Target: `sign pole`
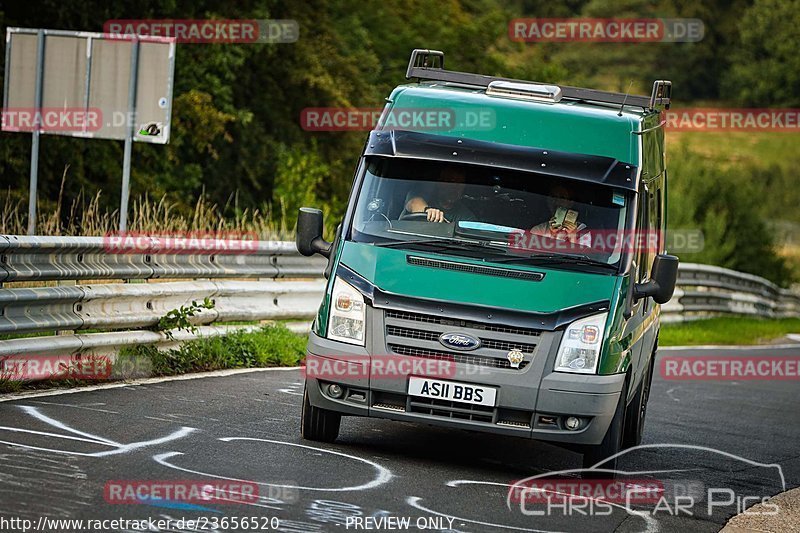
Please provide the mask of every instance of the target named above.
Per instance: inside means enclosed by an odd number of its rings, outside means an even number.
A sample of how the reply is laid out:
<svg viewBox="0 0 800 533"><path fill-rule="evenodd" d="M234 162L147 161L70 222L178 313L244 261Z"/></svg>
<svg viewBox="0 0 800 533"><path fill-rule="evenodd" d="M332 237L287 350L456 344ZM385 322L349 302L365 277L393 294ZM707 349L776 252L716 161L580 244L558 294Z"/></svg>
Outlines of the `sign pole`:
<svg viewBox="0 0 800 533"><path fill-rule="evenodd" d="M37 54L36 77L34 103L34 128L32 134L31 157L29 197L28 220L28 226L27 231L28 235L35 235L36 231L38 172L39 143L41 115L43 74L44 62L44 31L40 29L37 36Z"/></svg>
<svg viewBox="0 0 800 533"><path fill-rule="evenodd" d="M132 45L130 75L128 99L128 111L126 119L130 122L125 128L123 167L120 205L119 228L119 232L123 233L127 231L127 216L130 188L130 170L133 132L136 125L135 110L137 78L138 71L137 67L139 43L138 39L132 38Z"/></svg>

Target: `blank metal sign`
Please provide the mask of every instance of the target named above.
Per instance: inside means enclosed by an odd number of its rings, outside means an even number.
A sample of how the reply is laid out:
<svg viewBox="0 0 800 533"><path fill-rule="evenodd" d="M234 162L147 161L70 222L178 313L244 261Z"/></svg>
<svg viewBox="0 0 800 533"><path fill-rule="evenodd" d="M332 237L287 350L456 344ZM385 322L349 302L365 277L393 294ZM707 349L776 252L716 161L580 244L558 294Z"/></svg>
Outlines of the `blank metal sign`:
<svg viewBox="0 0 800 533"><path fill-rule="evenodd" d="M44 53L41 110L54 112L79 111L97 117L96 121L77 125L69 123L61 128L57 122L40 129L41 133L119 140L125 139L126 128L132 128L134 141L164 144L169 141L175 50L174 40L169 38L142 36L115 36L96 33L53 30L44 30ZM4 109L17 112L34 109L37 78L38 29L8 28L7 33ZM135 100L134 109L129 109L131 68L135 45L137 49ZM32 131L31 127L19 127L19 122L3 122L3 131Z"/></svg>

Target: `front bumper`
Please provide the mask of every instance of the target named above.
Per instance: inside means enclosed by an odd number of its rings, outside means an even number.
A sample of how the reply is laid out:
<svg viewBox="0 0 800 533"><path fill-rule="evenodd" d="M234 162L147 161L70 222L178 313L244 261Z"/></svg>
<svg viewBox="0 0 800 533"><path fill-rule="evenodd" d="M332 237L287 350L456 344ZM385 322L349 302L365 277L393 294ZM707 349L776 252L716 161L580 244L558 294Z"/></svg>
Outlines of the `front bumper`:
<svg viewBox="0 0 800 533"><path fill-rule="evenodd" d="M409 375L425 375L413 371L392 376L375 376L364 363L388 356L388 342L380 335L372 339L368 332L384 333L382 316L369 319L372 327L368 328L367 346L378 347L372 350L322 338L311 332L307 352L307 367L337 369L331 373L307 372L306 385L310 403L316 407L345 414L417 422L440 426L531 438L539 440L571 444L588 445L599 444L605 435L615 412L625 380L625 374L601 376L552 372L556 348L560 339L560 332L542 332L534 352L523 369L491 368L462 363L452 364L448 376L434 375L428 377L497 388L496 406L479 406L466 403L437 400L407 395ZM563 421L570 416L578 417L582 422L578 430L567 430ZM342 387L343 392L337 399L329 393L328 386L334 383Z"/></svg>

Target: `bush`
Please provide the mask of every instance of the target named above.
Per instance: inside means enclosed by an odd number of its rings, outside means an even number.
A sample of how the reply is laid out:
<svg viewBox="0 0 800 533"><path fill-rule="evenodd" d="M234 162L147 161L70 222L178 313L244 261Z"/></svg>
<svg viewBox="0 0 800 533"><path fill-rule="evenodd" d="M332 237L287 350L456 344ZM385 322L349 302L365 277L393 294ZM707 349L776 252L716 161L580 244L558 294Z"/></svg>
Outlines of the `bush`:
<svg viewBox="0 0 800 533"><path fill-rule="evenodd" d="M293 366L298 364L305 355L306 338L292 332L281 324L264 326L254 331L241 330L223 336L204 338L186 342L176 348L162 351L151 345L143 345L125 348L120 354L130 357L147 357L151 362L153 375L160 376L235 368L249 368L275 366Z"/></svg>
<svg viewBox="0 0 800 533"><path fill-rule="evenodd" d="M682 260L716 265L761 276L783 286L788 286L793 279L785 260L777 253L775 233L762 216L759 198L777 191L770 191L758 177L770 172L760 169L743 166L723 166L710 162L684 145L680 145L676 153L671 154L669 164L669 183L668 222L670 229L700 229L704 235L704 249L698 253L678 254Z"/></svg>

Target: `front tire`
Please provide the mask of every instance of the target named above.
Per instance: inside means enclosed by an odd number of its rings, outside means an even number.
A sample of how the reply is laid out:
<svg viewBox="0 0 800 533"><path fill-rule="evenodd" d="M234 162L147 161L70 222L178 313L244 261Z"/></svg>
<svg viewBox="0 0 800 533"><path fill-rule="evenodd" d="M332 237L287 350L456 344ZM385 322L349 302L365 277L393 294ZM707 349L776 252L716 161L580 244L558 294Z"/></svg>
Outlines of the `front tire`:
<svg viewBox="0 0 800 533"><path fill-rule="evenodd" d="M642 439L647 407L651 388L655 362L655 346L648 365L642 378L641 382L631 403L627 408L625 433L623 439L623 449L626 449L637 446L641 443Z"/></svg>
<svg viewBox="0 0 800 533"><path fill-rule="evenodd" d="M303 396L303 402L301 416L301 438L314 441L331 443L335 441L339 434L341 418L340 414L320 408L312 406L309 401L307 387L305 388Z"/></svg>
<svg viewBox="0 0 800 533"><path fill-rule="evenodd" d="M598 445L592 445L585 447L583 455L583 469L590 469L595 465L617 454L623 450L623 441L625 425L626 405L627 391L628 387L627 380L621 392L619 401L614 414L612 421L602 442ZM617 466L617 458L615 457L600 465L600 469L615 470ZM599 477L614 478L614 473L598 473Z"/></svg>

